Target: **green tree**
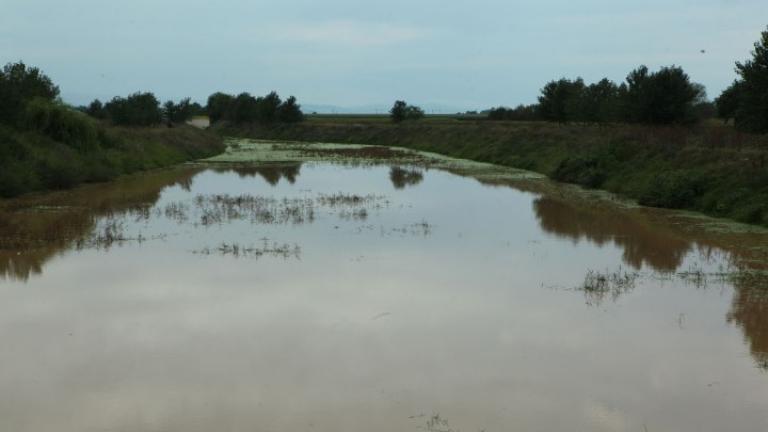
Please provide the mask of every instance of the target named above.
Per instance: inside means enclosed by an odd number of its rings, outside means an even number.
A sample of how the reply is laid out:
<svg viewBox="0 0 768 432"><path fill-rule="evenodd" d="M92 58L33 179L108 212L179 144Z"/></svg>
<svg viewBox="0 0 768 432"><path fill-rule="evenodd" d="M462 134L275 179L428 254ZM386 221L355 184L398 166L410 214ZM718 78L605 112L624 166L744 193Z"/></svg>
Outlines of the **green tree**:
<svg viewBox="0 0 768 432"><path fill-rule="evenodd" d="M646 66L641 66L627 75L626 84L620 90L624 111L623 116L626 121L631 122L651 124L687 124L697 121L695 105L705 100L706 94L702 85L691 82L689 76L679 67L673 66L661 68L658 72L650 73Z"/></svg>
<svg viewBox="0 0 768 432"><path fill-rule="evenodd" d="M390 117L393 122L398 123L402 122L406 119L407 111L407 106L408 106L406 102L401 100L397 100L394 104L390 111Z"/></svg>
<svg viewBox="0 0 768 432"><path fill-rule="evenodd" d="M105 108L112 122L118 125L133 126L149 126L159 124L162 120L162 112L161 112L158 99L152 93L146 92L145 93L137 92L126 97L128 98L116 97L106 104Z"/></svg>
<svg viewBox="0 0 768 432"><path fill-rule="evenodd" d="M95 99L85 108L84 112L92 117L99 119L105 119L107 116L107 111L106 113L103 103L99 99Z"/></svg>
<svg viewBox="0 0 768 432"><path fill-rule="evenodd" d="M226 119L239 124L247 123L257 121L259 114L259 100L246 92L244 92L235 97L227 114Z"/></svg>
<svg viewBox="0 0 768 432"><path fill-rule="evenodd" d="M618 86L607 78L603 78L600 82L589 85L585 88L583 94L581 120L591 123L601 123L615 121L618 107L618 97L619 91Z"/></svg>
<svg viewBox="0 0 768 432"><path fill-rule="evenodd" d="M557 81L552 81L546 84L541 90L541 94L539 97L539 114L542 119L562 123L574 120L580 120L580 113L584 111L583 102L584 82L580 77L573 81L563 78Z"/></svg>
<svg viewBox="0 0 768 432"><path fill-rule="evenodd" d="M191 98L184 98L177 104L172 101L168 101L163 104L162 113L165 120L168 124L177 123L183 123L194 115L195 108L191 102Z"/></svg>
<svg viewBox="0 0 768 432"><path fill-rule="evenodd" d="M742 91L742 81L734 81L729 87L724 90L718 98L716 98L715 102L717 110L717 116L727 122L730 120L735 118L740 102L740 95Z"/></svg>
<svg viewBox="0 0 768 432"><path fill-rule="evenodd" d="M746 131L764 133L768 132L768 30L762 32L760 40L755 43L751 59L743 63L736 63L736 69L741 79L739 86L738 107L735 114L735 123L738 128Z"/></svg>
<svg viewBox="0 0 768 432"><path fill-rule="evenodd" d="M22 62L6 64L0 72L0 123L15 124L21 119L24 105L27 101L37 98L49 101L56 99L59 94L59 88L53 84L51 80L36 67L28 67Z"/></svg>
<svg viewBox="0 0 768 432"><path fill-rule="evenodd" d="M216 92L209 96L207 103L206 110L211 123L215 123L227 119L228 113L232 106L235 98L231 95L220 92Z"/></svg>
<svg viewBox="0 0 768 432"><path fill-rule="evenodd" d="M265 123L271 123L278 120L278 112L279 108L282 103L281 99L276 92L272 91L267 95L263 97L259 97L257 100L257 121Z"/></svg>
<svg viewBox="0 0 768 432"><path fill-rule="evenodd" d="M418 120L424 117L425 115L424 111L418 106L408 104L404 101L398 99L394 104L390 111L390 117L393 122L399 123L406 120Z"/></svg>
<svg viewBox="0 0 768 432"><path fill-rule="evenodd" d="M292 123L301 122L304 118L301 108L294 96L291 96L281 104L278 109L278 117L279 121L288 123Z"/></svg>

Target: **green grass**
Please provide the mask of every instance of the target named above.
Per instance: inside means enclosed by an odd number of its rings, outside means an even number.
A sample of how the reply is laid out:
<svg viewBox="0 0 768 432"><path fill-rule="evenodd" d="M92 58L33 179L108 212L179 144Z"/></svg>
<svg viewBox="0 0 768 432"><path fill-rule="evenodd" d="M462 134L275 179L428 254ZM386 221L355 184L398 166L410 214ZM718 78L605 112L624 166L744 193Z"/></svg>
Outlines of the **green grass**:
<svg viewBox="0 0 768 432"><path fill-rule="evenodd" d="M450 116L433 116L428 120L394 125L381 116L314 116L302 124L265 126L257 125L235 128L218 128L220 134L265 139L335 143L348 143L396 146L539 172L557 180L617 193L636 200L644 205L698 211L712 216L729 218L742 222L768 226L768 136L746 135L737 132L730 127L713 123L694 128L623 125L596 126L576 125L562 125L540 122L493 122Z"/></svg>
<svg viewBox="0 0 768 432"><path fill-rule="evenodd" d="M70 188L82 183L108 181L122 175L144 170L164 167L188 161L212 156L224 150L223 142L217 135L186 126L173 128L160 127L154 128L119 128L97 125L87 147L77 145L83 141L76 137L63 139L59 135L35 130L21 131L0 125L0 198L14 197L30 192Z"/></svg>

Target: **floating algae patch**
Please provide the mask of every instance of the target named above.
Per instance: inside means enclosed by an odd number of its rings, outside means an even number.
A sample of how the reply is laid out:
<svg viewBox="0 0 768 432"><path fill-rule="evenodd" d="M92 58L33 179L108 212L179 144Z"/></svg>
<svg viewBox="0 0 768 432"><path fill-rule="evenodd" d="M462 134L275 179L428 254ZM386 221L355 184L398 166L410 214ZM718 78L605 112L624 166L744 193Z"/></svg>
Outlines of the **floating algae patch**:
<svg viewBox="0 0 768 432"><path fill-rule="evenodd" d="M346 164L383 164L416 166L426 168L443 169L459 175L475 177L479 180L488 182L508 180L543 179L547 177L537 173L485 163L450 157L434 153L422 152L396 147L348 144L288 142L234 138L226 140L227 148L225 152L201 162L232 164L255 163L318 162L330 162Z"/></svg>

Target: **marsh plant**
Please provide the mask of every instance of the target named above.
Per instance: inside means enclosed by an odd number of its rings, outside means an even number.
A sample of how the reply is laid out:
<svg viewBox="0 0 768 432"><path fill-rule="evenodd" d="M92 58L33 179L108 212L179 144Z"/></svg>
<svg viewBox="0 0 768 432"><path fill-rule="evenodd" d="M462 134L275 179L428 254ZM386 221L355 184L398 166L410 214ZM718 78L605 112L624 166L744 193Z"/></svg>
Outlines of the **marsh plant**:
<svg viewBox="0 0 768 432"><path fill-rule="evenodd" d="M215 247L206 247L202 249L193 251L193 253L203 255L212 255L217 254L223 256L229 256L237 258L259 258L265 256L287 259L292 258L299 259L301 254L301 248L296 244L291 245L286 243L282 244L275 242L270 242L265 238L261 246L245 245L236 242L230 243L224 242Z"/></svg>
<svg viewBox="0 0 768 432"><path fill-rule="evenodd" d="M627 293L634 289L636 282L640 275L638 272L629 272L620 267L615 271L611 271L601 272L589 269L583 283L578 289L583 292L589 305L599 305L607 298L611 298L614 302L623 294Z"/></svg>

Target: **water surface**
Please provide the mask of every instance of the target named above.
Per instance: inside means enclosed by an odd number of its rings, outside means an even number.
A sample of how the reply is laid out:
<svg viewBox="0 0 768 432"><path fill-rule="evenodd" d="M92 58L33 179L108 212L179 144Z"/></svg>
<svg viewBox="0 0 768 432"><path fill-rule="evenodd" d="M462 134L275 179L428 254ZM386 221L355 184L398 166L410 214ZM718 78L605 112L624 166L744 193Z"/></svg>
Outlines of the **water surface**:
<svg viewBox="0 0 768 432"><path fill-rule="evenodd" d="M768 431L768 293L762 279L739 269L759 269L765 262L754 245L766 241L765 235L697 235L673 223L658 224L651 211L611 209L518 187L490 185L443 171L404 167L310 164L241 168L186 167L60 193L4 202L0 217L0 431L210 431L277 430L580 431ZM583 285L591 273L606 283L598 288Z"/></svg>

